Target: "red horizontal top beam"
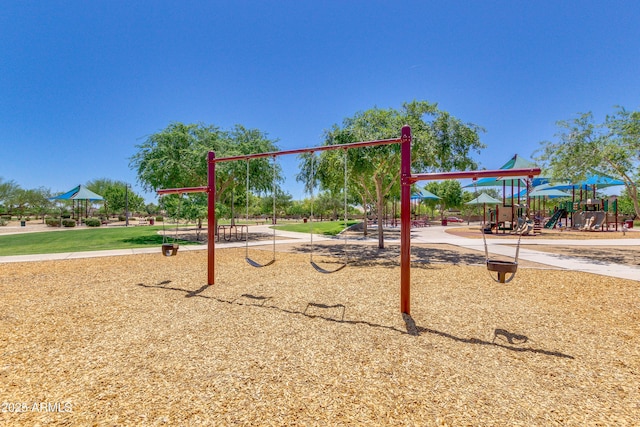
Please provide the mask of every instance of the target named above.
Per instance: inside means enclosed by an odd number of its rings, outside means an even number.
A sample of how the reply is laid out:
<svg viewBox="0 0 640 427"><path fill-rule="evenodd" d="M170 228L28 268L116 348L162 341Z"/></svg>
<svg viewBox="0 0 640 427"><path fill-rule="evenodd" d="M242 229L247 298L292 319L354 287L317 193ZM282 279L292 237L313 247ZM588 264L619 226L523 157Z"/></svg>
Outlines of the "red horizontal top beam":
<svg viewBox="0 0 640 427"><path fill-rule="evenodd" d="M331 150L357 148L369 146L373 146L394 144L403 142L399 137L394 139L390 139L360 142L344 144L329 145L314 147L279 151L226 157L216 158L209 158L209 163L215 163L242 160L247 160L256 158L273 157L288 155Z"/></svg>
<svg viewBox="0 0 640 427"><path fill-rule="evenodd" d="M200 187L190 187L182 188L162 189L157 191L157 195L176 194L193 193L204 192L208 192L209 190L207 186L204 186Z"/></svg>
<svg viewBox="0 0 640 427"><path fill-rule="evenodd" d="M523 176L530 177L540 175L542 169L538 168L528 168L526 169L511 169L489 170L470 171L448 172L413 174L408 177L410 183L427 180L438 180L461 179L470 178L476 180L480 178L497 177L512 177Z"/></svg>

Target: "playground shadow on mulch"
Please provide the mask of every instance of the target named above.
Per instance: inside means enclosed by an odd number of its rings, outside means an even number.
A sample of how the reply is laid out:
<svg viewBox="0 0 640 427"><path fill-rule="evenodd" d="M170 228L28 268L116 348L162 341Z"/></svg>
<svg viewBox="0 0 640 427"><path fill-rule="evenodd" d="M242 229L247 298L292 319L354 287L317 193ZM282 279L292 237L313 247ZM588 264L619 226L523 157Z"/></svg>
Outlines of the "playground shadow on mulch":
<svg viewBox="0 0 640 427"><path fill-rule="evenodd" d="M478 252L466 252L452 245L440 244L442 245L415 246L411 247L412 268L429 268L429 264L470 265L484 264L485 260L484 255ZM389 245L382 250L375 245L363 245L353 246L347 245L346 250L348 261L351 266L372 266L397 267L399 263L400 245ZM291 246L286 251L301 254L310 254L312 249L314 257L327 257L336 258L330 262L340 263L344 261L345 249L343 245L334 244L328 245L323 242L314 245L306 244Z"/></svg>

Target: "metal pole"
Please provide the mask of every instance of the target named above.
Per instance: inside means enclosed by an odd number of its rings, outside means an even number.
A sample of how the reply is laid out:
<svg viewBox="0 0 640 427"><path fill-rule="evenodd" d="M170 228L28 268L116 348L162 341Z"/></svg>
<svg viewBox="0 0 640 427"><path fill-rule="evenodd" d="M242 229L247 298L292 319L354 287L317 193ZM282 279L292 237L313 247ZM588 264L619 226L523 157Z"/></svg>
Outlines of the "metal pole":
<svg viewBox="0 0 640 427"><path fill-rule="evenodd" d="M411 246L410 235L410 211L411 183L410 179L411 175L411 140L412 142L411 129L408 125L402 128L401 141L401 172L400 176L401 184L401 198L400 202L401 218L401 241L400 256L401 278L400 282L401 303L401 312L410 315L410 250Z"/></svg>
<svg viewBox="0 0 640 427"><path fill-rule="evenodd" d="M207 231L208 239L208 285L214 285L215 281L215 223L216 219L215 212L216 185L215 178L215 152L209 152L208 155L208 227Z"/></svg>
<svg viewBox="0 0 640 427"><path fill-rule="evenodd" d="M125 184L125 216L126 222L125 220L125 225L127 228L129 224L129 220L128 201L128 184Z"/></svg>
<svg viewBox="0 0 640 427"><path fill-rule="evenodd" d="M217 162L225 162L250 159L269 157L306 153L326 151L340 149L360 148L369 146L386 145L394 144L402 142L400 138L394 139L367 141L345 144L339 144L297 149L277 151L278 152L268 152L218 158L213 161Z"/></svg>

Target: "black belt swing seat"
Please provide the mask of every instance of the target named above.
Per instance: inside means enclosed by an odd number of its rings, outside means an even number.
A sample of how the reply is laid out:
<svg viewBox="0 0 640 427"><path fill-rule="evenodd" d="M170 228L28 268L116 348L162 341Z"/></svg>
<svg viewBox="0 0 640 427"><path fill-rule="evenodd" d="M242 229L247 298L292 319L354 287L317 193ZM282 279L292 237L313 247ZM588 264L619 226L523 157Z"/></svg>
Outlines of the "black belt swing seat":
<svg viewBox="0 0 640 427"><path fill-rule="evenodd" d="M275 263L276 259L275 243L275 228L273 228L273 252L271 260L263 264L254 260L249 257L248 232L248 226L247 224L247 232L245 235L245 261L251 266L257 268L261 268L269 266ZM276 170L275 155L273 158L273 175L272 188L273 204L272 223L275 227L276 217ZM249 220L249 158L246 161L246 214L246 222L248 224Z"/></svg>
<svg viewBox="0 0 640 427"><path fill-rule="evenodd" d="M314 250L313 245L313 220L314 190L313 192L315 178L314 171L314 163L315 155L312 151L311 156L311 205L309 222L310 224L310 263L313 268L320 273L327 274L335 273L343 269L348 266L346 247L347 249L347 237L345 233L344 246L343 245L345 261L333 270L326 269L317 264L313 259L313 254ZM348 225L347 192L347 150L344 148L344 186L343 190L344 196L344 212L345 230Z"/></svg>

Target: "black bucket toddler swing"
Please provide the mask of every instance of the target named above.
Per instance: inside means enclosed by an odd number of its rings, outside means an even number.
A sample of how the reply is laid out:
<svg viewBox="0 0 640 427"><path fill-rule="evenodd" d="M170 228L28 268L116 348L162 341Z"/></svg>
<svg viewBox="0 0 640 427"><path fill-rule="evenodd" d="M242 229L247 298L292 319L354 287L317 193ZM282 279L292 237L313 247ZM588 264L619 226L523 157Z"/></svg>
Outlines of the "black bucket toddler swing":
<svg viewBox="0 0 640 427"><path fill-rule="evenodd" d="M516 274L518 266L518 261L521 239L523 232L520 232L517 242L515 256L513 261L502 260L491 258L488 249L488 247L485 235L485 225L481 229L485 253L485 260L487 269L491 278L498 283L508 283L513 280ZM474 178L474 184L476 196L478 196L477 183ZM496 277L491 273L497 273Z"/></svg>
<svg viewBox="0 0 640 427"><path fill-rule="evenodd" d="M168 257L177 255L179 247L178 240L178 229L180 214L182 200L183 194L180 194L180 197L178 201L178 207L176 217L176 222L175 235L170 243L168 238L165 227L165 221L163 221L163 232L162 255Z"/></svg>

